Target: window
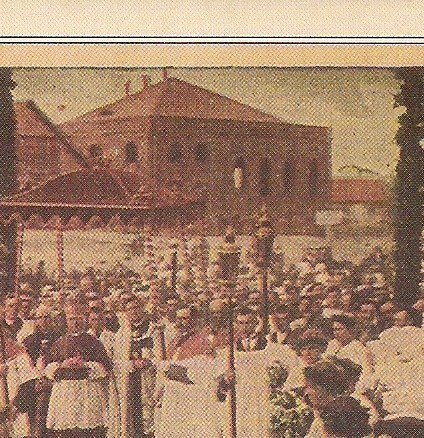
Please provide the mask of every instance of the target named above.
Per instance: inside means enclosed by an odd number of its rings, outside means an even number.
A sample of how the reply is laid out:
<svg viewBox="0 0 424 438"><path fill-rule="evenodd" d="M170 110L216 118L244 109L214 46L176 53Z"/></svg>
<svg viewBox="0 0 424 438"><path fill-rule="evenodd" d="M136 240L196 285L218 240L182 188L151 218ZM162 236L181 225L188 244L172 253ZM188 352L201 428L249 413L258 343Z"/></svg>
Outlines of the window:
<svg viewBox="0 0 424 438"><path fill-rule="evenodd" d="M241 189L244 184L245 181L246 165L245 161L243 157L238 157L235 162L234 168L234 172L233 176L234 178L234 184L236 189Z"/></svg>
<svg viewBox="0 0 424 438"><path fill-rule="evenodd" d="M181 161L182 157L182 149L181 144L177 143L173 143L170 148L169 158L169 162L173 163L177 163Z"/></svg>
<svg viewBox="0 0 424 438"><path fill-rule="evenodd" d="M271 192L270 180L271 174L271 167L268 159L266 158L261 161L260 165L259 174L259 190L261 195L264 196L268 196Z"/></svg>
<svg viewBox="0 0 424 438"><path fill-rule="evenodd" d="M134 163L138 162L138 150L136 144L133 142L128 142L125 147L125 162L128 164Z"/></svg>
<svg viewBox="0 0 424 438"><path fill-rule="evenodd" d="M207 144L205 143L198 143L195 150L195 157L198 162L204 162L208 161L209 157L209 149Z"/></svg>
<svg viewBox="0 0 424 438"><path fill-rule="evenodd" d="M295 177L296 165L294 161L295 160L289 159L285 162L284 166L283 175L283 185L285 194L288 196L292 195L294 191Z"/></svg>
<svg viewBox="0 0 424 438"><path fill-rule="evenodd" d="M102 148L98 145L91 145L89 148L89 154L91 158L101 158L102 156Z"/></svg>
<svg viewBox="0 0 424 438"><path fill-rule="evenodd" d="M309 195L312 197L316 197L318 194L319 186L318 188L319 178L319 173L318 166L316 160L312 160L309 165L308 180L308 185Z"/></svg>

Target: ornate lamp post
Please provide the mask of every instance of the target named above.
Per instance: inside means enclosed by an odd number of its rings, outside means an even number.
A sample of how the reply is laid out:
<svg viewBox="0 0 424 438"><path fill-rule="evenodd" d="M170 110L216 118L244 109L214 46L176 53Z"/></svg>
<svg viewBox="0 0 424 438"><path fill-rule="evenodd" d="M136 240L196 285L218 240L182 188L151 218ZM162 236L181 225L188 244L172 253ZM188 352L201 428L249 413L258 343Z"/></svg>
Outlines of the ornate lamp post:
<svg viewBox="0 0 424 438"><path fill-rule="evenodd" d="M260 216L256 226L256 230L254 242L254 249L256 264L259 270L259 284L262 297L262 311L265 335L269 333L269 304L268 281L268 270L271 264L273 256L273 246L275 238L275 233L267 213L265 204L262 208Z"/></svg>
<svg viewBox="0 0 424 438"><path fill-rule="evenodd" d="M237 281L240 259L240 250L235 244L235 232L233 227L228 227L225 234L225 242L218 250L218 257L217 262L218 268L218 277L222 287L222 297L227 306L228 320L228 349L227 372L230 376L235 374L234 327L234 314L237 303L236 298L233 294ZM236 395L235 386L231 384L228 401L229 413L229 438L236 438L237 434L236 427Z"/></svg>

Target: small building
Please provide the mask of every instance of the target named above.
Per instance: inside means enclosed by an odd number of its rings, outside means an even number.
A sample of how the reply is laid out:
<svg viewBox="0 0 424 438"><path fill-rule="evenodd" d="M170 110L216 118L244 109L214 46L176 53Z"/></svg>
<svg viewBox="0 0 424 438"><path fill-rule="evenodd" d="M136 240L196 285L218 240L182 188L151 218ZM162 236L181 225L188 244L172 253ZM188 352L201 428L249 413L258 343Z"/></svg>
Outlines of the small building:
<svg viewBox="0 0 424 438"><path fill-rule="evenodd" d="M340 231L344 229L344 232L350 231L355 232L359 230L367 231L373 234L380 234L388 231L390 227L390 197L386 184L380 179L334 179L332 182L332 208L343 212L344 219L342 223L335 228Z"/></svg>
<svg viewBox="0 0 424 438"><path fill-rule="evenodd" d="M148 84L140 91L62 124L61 129L74 147L90 161L100 166L123 167L139 172L143 179L148 179L158 186L172 186L205 199L207 207L207 228L221 232L227 222L237 223L242 231L251 231L262 204L266 204L272 220L279 232L291 234L315 233L316 229L314 222L315 211L325 208L330 201L331 159L331 132L329 128L288 123L250 106L185 81L164 76L164 80L153 85Z"/></svg>
<svg viewBox="0 0 424 438"><path fill-rule="evenodd" d="M66 171L74 171L81 168L87 167L87 162L83 156L75 150L59 130L40 109L32 100L21 102L15 102L14 108L16 123L16 140L18 164L17 175L20 188L22 189L34 186L46 180L56 176Z"/></svg>

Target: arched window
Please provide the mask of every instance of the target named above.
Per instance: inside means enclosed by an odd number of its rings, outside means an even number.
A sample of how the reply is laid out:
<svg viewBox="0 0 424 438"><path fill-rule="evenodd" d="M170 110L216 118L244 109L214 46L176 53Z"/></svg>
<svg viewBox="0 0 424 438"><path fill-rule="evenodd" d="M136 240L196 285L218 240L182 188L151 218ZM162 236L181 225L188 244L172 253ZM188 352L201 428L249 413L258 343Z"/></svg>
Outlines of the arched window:
<svg viewBox="0 0 424 438"><path fill-rule="evenodd" d="M126 144L125 149L125 161L127 164L136 163L138 162L138 151L137 147L135 143L131 141Z"/></svg>
<svg viewBox="0 0 424 438"><path fill-rule="evenodd" d="M234 181L234 185L236 189L241 189L243 186L245 182L246 174L246 165L245 161L243 157L238 157L235 162L234 167L234 175L233 173Z"/></svg>
<svg viewBox="0 0 424 438"><path fill-rule="evenodd" d="M98 145L91 145L89 148L89 154L91 158L101 158L102 156L102 148Z"/></svg>
<svg viewBox="0 0 424 438"><path fill-rule="evenodd" d="M209 149L207 144L205 143L200 143L196 145L195 153L195 157L198 162L207 162L209 158Z"/></svg>
<svg viewBox="0 0 424 438"><path fill-rule="evenodd" d="M260 194L263 196L268 196L271 192L270 177L271 179L271 166L269 160L266 158L261 160L259 171L259 186Z"/></svg>
<svg viewBox="0 0 424 438"><path fill-rule="evenodd" d="M181 161L182 157L182 148L180 143L179 143L176 142L171 145L169 153L169 162L173 163L177 163Z"/></svg>
<svg viewBox="0 0 424 438"><path fill-rule="evenodd" d="M309 194L311 197L315 197L318 195L319 189L318 185L319 183L319 171L318 166L316 160L314 160L309 163L308 176L308 186Z"/></svg>
<svg viewBox="0 0 424 438"><path fill-rule="evenodd" d="M286 196L290 196L294 193L295 180L296 164L294 160L292 159L287 159L284 165L283 176L283 187L284 193Z"/></svg>

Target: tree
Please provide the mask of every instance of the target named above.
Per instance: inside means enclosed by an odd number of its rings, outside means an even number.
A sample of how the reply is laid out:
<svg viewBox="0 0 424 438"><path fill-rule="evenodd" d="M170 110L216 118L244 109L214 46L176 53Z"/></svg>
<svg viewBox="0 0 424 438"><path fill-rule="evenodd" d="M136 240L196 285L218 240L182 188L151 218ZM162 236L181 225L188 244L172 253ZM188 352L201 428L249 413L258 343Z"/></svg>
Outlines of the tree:
<svg viewBox="0 0 424 438"><path fill-rule="evenodd" d="M396 170L395 191L396 200L395 205L395 251L394 255L395 271L395 300L403 308L408 307L416 301L420 293L422 249L421 247L423 203L423 182L424 170L423 149L421 143L424 138L424 67L396 68L396 75L402 82L401 89L395 101L397 106L403 106L407 110L398 118L400 126L396 136L396 140L399 147L399 159Z"/></svg>
<svg viewBox="0 0 424 438"><path fill-rule="evenodd" d="M6 197L15 192L18 186L17 179L17 157L15 145L15 121L13 103L12 90L15 85L12 79L12 72L10 68L0 68L0 198ZM16 243L17 229L16 224L0 224L0 242L4 249L4 255L1 261L1 270L3 274L0 280L0 294L9 291L13 291L13 286L15 278L16 262Z"/></svg>

